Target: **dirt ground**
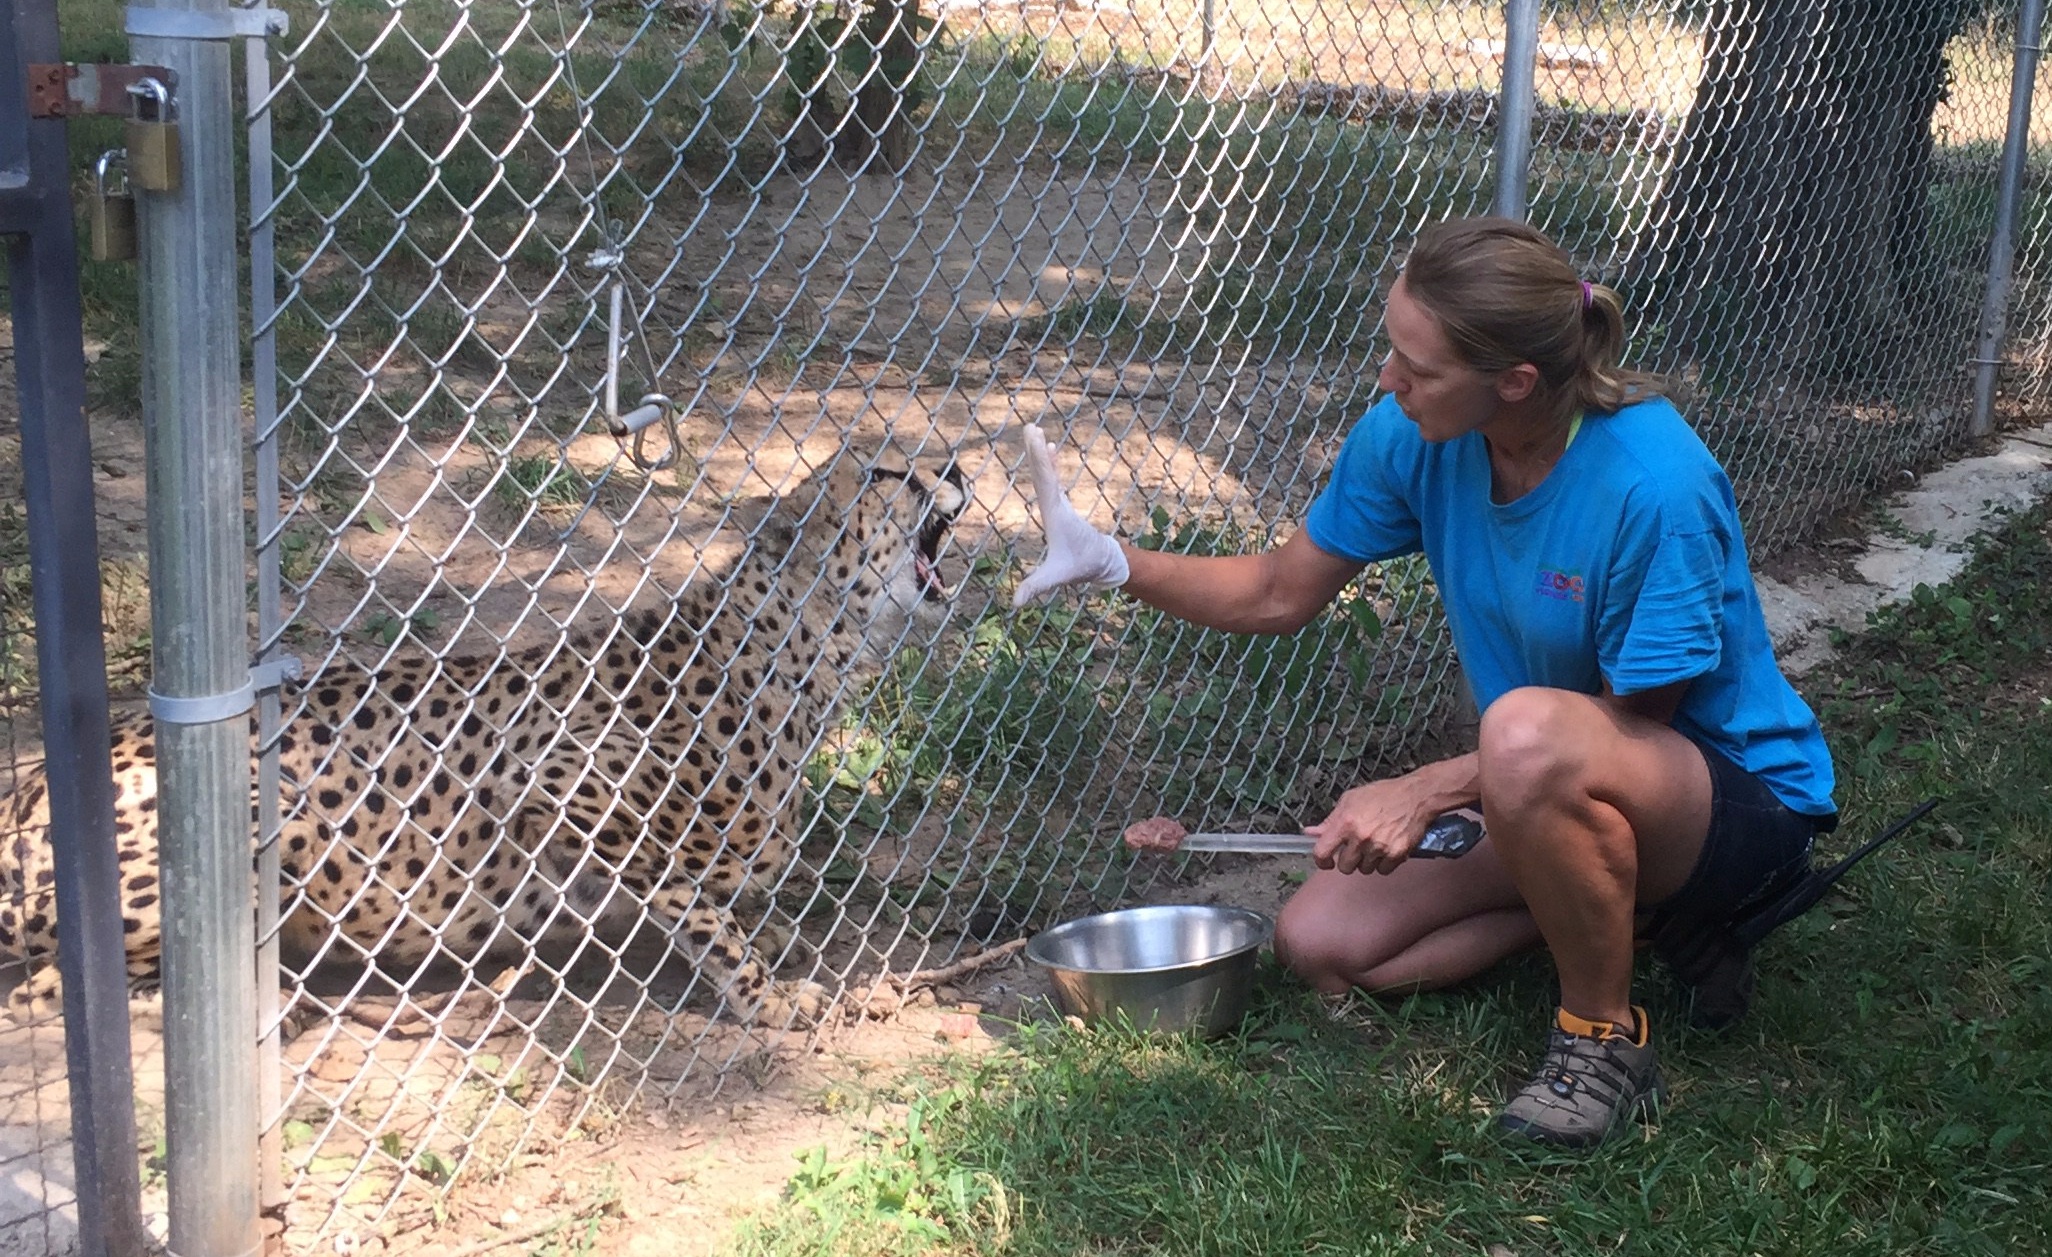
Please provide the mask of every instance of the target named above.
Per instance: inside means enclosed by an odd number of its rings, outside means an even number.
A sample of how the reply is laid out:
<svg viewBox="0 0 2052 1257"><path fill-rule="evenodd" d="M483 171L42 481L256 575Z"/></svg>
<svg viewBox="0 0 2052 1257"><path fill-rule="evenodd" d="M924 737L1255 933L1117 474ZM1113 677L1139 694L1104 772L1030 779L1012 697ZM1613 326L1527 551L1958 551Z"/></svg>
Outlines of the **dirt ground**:
<svg viewBox="0 0 2052 1257"><path fill-rule="evenodd" d="M402 1254L446 1257L491 1251L703 1257L719 1252L735 1226L776 1199L804 1153L823 1147L831 1157L849 1153L867 1133L893 1130L906 1112L906 1073L996 1049L1024 1023L1058 1018L1047 980L1011 943L993 949L994 961L932 986L920 986L901 1004L876 1002L870 1016L840 1012L812 1034L761 1045L726 1077L700 1077L671 1093L621 1103L530 1141L501 1172L466 1174L440 1196L418 1182L396 1193L380 1218L378 1198L352 1188L327 1197L316 1187L301 1189L282 1215L267 1221L267 1253ZM61 1023L0 1024L0 1255L22 1257L66 1252L76 1237L76 1213L63 1208L71 1182ZM1220 904L1251 908L1273 917L1294 885L1300 862L1286 857L1220 856L1179 868L1169 861L1133 902ZM144 1221L161 1241L167 1230L162 1134L165 1059L161 997L147 994L132 1001L130 1026L145 1168ZM288 1064L319 1081L350 1082L396 1066L401 1087L421 1085L456 1055L437 1035L388 1034L364 1051L340 1051L311 1032L285 1051ZM349 1221L336 1219L337 1204L356 1206Z"/></svg>
<svg viewBox="0 0 2052 1257"><path fill-rule="evenodd" d="M354 1251L452 1256L503 1246L509 1251L533 1250L555 1236L560 1250L646 1257L702 1257L716 1253L738 1223L776 1200L804 1152L823 1147L833 1156L851 1151L867 1133L896 1130L906 1111L897 1083L907 1070L943 1057L982 1054L1002 1044L1018 1022L1055 1018L1046 979L1015 953L970 978L922 994L888 1018L839 1019L810 1041L778 1052L773 1066L714 1095L686 1097L627 1116L601 1139L530 1152L509 1174L495 1181L459 1184L449 1197L447 1222L431 1231L400 1236L363 1236ZM1167 874L1135 901L1236 905L1274 914L1288 896L1293 860L1225 855L1179 876Z"/></svg>

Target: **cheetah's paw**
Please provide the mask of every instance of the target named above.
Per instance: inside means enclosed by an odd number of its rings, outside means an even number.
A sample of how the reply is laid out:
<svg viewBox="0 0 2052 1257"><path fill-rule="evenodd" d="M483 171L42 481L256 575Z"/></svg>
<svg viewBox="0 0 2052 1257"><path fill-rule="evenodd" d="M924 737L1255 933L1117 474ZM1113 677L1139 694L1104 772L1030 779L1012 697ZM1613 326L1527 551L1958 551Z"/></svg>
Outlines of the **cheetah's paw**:
<svg viewBox="0 0 2052 1257"><path fill-rule="evenodd" d="M829 992L821 984L808 980L775 980L767 983L749 1017L756 1025L772 1028L812 1028L822 1020L831 1004Z"/></svg>

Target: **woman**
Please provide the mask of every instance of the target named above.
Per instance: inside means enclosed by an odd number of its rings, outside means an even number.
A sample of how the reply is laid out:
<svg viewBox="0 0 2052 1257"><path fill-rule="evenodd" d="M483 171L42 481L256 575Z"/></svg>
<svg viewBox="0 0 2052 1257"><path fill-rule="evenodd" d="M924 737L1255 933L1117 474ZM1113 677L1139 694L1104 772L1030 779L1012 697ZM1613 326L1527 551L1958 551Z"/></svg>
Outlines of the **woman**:
<svg viewBox="0 0 2052 1257"><path fill-rule="evenodd" d="M1804 868L1813 836L1836 823L1831 762L1815 717L1778 670L1753 584L1728 477L1652 380L1619 370L1624 320L1617 293L1581 279L1563 252L1536 229L1507 219L1441 223L1421 234L1387 300L1383 396L1354 428L1300 532L1266 553L1211 558L1140 550L1091 529L1062 497L1044 434L1025 434L1049 554L1017 591L1020 604L1062 587L1117 587L1170 614L1224 631L1290 633L1308 623L1368 563L1422 550L1435 573L1461 664L1482 712L1476 751L1346 791L1312 834L1317 870L1281 913L1275 950L1290 968L1319 990L1404 991L1454 983L1540 941L1555 958L1561 996L1542 1065L1501 1115L1503 1126L1558 1145L1595 1144L1656 1103L1664 1092L1645 1010L1630 1001L1635 940L1649 937L1690 958L1688 978L1716 980L1729 1017L1743 1011L1751 968L1721 931L1734 914ZM1479 803L1489 836L1460 860L1407 860L1432 817ZM1128 835L1134 843L1181 836L1175 822L1153 822Z"/></svg>

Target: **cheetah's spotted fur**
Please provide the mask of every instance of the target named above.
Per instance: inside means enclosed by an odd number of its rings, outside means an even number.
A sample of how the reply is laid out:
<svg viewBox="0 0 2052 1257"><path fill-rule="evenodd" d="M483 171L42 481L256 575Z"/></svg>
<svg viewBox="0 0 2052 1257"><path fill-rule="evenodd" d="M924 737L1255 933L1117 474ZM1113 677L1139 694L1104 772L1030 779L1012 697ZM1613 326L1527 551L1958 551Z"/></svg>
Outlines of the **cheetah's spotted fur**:
<svg viewBox="0 0 2052 1257"><path fill-rule="evenodd" d="M653 918L732 1005L770 1021L816 1013L822 991L773 982L731 915L737 895L773 880L790 859L802 767L829 726L850 672L898 646L918 603L941 593L932 562L941 536L966 499L952 466L933 480L911 469L824 472L787 497L727 579L691 582L673 604L497 659L408 657L378 671L333 666L285 695L292 720L279 739L285 789L283 943L301 956L359 953L400 976L429 959L506 954L556 931ZM161 952L153 721L116 721L113 749L126 952L132 979L154 978ZM6 800L16 837L0 848L0 951L44 968L24 989L39 1003L55 990L54 877L47 842L47 786L36 771Z"/></svg>

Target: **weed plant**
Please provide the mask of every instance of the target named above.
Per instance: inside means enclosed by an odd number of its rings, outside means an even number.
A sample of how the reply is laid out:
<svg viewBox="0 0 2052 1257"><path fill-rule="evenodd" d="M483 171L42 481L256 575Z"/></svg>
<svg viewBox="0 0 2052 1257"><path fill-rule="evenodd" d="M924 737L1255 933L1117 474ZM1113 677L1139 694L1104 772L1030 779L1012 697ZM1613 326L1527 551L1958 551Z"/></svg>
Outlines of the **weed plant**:
<svg viewBox="0 0 2052 1257"><path fill-rule="evenodd" d="M1933 817L1855 870L1841 890L1765 944L1760 999L1750 1018L1722 1036L1691 1031L1679 1020L1666 978L1649 964L1641 976L1674 1095L1659 1124L1586 1155L1559 1155L1494 1133L1493 1111L1537 1051L1554 991L1544 956L1525 956L1462 989L1386 1002L1325 1003L1273 967L1263 973L1253 1011L1237 1033L1211 1043L1031 1021L994 1054L907 1076L912 1116L844 1159L811 1153L779 1205L749 1226L732 1248L743 1254L1440 1253L1592 1251L1643 1254L2012 1254L2052 1252L2052 793L2052 507L2015 518L1958 581L1880 615L1804 688L1826 722L1841 773L1842 849L1929 796L1943 801Z"/></svg>

